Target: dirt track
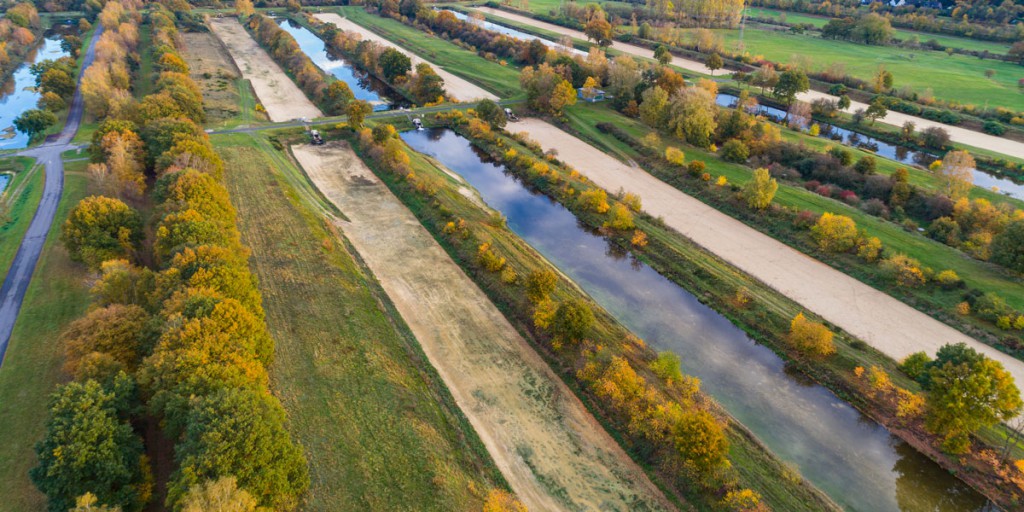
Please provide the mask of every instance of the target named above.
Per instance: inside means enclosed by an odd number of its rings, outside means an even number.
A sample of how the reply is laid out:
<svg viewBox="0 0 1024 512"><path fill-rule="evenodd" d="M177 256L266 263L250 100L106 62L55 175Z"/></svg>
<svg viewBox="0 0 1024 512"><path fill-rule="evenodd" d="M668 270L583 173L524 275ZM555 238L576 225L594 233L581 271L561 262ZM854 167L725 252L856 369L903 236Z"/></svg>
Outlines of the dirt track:
<svg viewBox="0 0 1024 512"><path fill-rule="evenodd" d="M255 93L266 110L271 121L278 122L304 117L309 119L323 117L322 113L257 43L235 18L214 18L210 20L210 28L222 41L245 78L251 82Z"/></svg>
<svg viewBox="0 0 1024 512"><path fill-rule="evenodd" d="M898 360L914 352L925 351L932 355L944 344L964 342L1003 364L1014 376L1017 383L1024 385L1024 363L975 340L886 294L759 232L657 179L639 168L632 168L568 133L541 120L525 119L508 127L509 131L525 131L545 149L557 149L559 157L600 186L613 192L620 189L640 195L644 211L655 217L662 217L666 224L708 250L891 357Z"/></svg>
<svg viewBox="0 0 1024 512"><path fill-rule="evenodd" d="M316 185L351 221L336 221L390 297L517 495L532 510L625 510L670 508L663 496L471 280L460 269L415 218L344 143L334 142L324 146L292 146L293 153Z"/></svg>
<svg viewBox="0 0 1024 512"><path fill-rule="evenodd" d="M393 43L371 31L335 13L318 13L313 16L322 21L335 24L340 30L358 33L363 39L375 41L400 51L410 57L413 67L422 62L426 62L443 78L445 89L449 95L458 101L471 101L483 99L498 100L497 96L455 75L432 63L421 58L414 53Z"/></svg>
<svg viewBox="0 0 1024 512"><path fill-rule="evenodd" d="M908 121L914 122L919 131L929 127L937 126L946 130L953 141L972 146L1024 159L1024 143L1019 142L959 127L947 125L937 122L893 111L889 111L886 117L878 122L895 126L901 126ZM586 40L586 35L582 32L498 9L486 7L476 7L475 9L488 14L576 38ZM671 64L687 70L710 75L711 71L702 62L674 56ZM653 51L639 46L616 41L611 48L626 53L641 57L653 59ZM799 95L799 99L810 102L817 98L824 97L835 101L837 97L813 90ZM847 111L853 112L859 109L867 109L868 105L854 101ZM728 76L724 72L718 76Z"/></svg>

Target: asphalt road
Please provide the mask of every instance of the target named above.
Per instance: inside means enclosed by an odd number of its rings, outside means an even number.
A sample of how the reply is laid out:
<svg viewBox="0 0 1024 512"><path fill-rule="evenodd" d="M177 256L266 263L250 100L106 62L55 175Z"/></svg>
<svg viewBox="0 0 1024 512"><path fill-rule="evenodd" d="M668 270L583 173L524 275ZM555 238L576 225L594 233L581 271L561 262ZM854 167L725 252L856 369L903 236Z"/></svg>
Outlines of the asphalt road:
<svg viewBox="0 0 1024 512"><path fill-rule="evenodd" d="M64 171L62 157L63 152L78 147L70 144L78 129L83 115L83 102L80 90L76 89L65 125L56 139L15 154L35 158L38 163L44 165L45 171L44 191L37 209L0 290L0 368L3 363L7 347L25 295L52 224L63 192ZM87 49L82 68L83 72L93 62L96 45L103 28L99 25Z"/></svg>

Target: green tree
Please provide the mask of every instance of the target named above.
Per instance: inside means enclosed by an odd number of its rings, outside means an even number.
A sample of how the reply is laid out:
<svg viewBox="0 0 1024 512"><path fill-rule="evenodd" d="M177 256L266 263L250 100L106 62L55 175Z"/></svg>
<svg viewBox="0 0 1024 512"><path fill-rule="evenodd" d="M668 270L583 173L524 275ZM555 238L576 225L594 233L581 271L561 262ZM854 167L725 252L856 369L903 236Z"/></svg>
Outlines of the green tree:
<svg viewBox="0 0 1024 512"><path fill-rule="evenodd" d="M990 426L1013 417L1019 413L1023 405L1012 375L1003 368L1002 364L983 356L968 358L960 363L950 360L941 365L935 364L929 370L928 414L927 425L930 430L944 436L943 449L956 454L968 452L970 444L970 435L979 429Z"/></svg>
<svg viewBox="0 0 1024 512"><path fill-rule="evenodd" d="M744 197L749 207L753 209L763 210L770 205L778 189L778 184L776 180L772 178L768 169L764 168L757 168L753 174L753 179L746 184L743 190Z"/></svg>
<svg viewBox="0 0 1024 512"><path fill-rule="evenodd" d="M48 110L34 109L28 109L12 121L16 129L32 138L41 133L57 122L56 114Z"/></svg>
<svg viewBox="0 0 1024 512"><path fill-rule="evenodd" d="M399 13L410 19L415 19L423 5L422 0L401 0L399 7Z"/></svg>
<svg viewBox="0 0 1024 512"><path fill-rule="evenodd" d="M505 114L500 105L493 101L488 99L484 99L479 102L476 107L476 113L478 117L489 124L492 128L499 129L504 128L508 122Z"/></svg>
<svg viewBox="0 0 1024 512"><path fill-rule="evenodd" d="M412 68L410 58L400 51L389 47L380 55L379 64L383 77L390 83L394 81L397 77L408 74Z"/></svg>
<svg viewBox="0 0 1024 512"><path fill-rule="evenodd" d="M90 196L79 202L72 210L63 226L61 239L73 260L85 263L94 270L98 269L103 261L110 259L126 258L135 251L135 246L142 239L141 220L139 213L119 200L101 196Z"/></svg>
<svg viewBox="0 0 1024 512"><path fill-rule="evenodd" d="M994 237L991 245L992 261L1017 272L1024 273L1024 220L1018 220L1011 223L999 234Z"/></svg>
<svg viewBox="0 0 1024 512"><path fill-rule="evenodd" d="M413 95L418 103L423 104L436 102L443 98L445 94L444 83L443 79L429 64L420 62L416 67L416 72L413 80L410 86L410 91Z"/></svg>
<svg viewBox="0 0 1024 512"><path fill-rule="evenodd" d="M741 163L746 162L749 157L749 148L739 139L734 138L726 141L723 145L720 151L720 154L723 159L730 162Z"/></svg>
<svg viewBox="0 0 1024 512"><path fill-rule="evenodd" d="M862 42L866 44L881 45L887 44L892 37L894 32L889 19L873 12L859 18L851 30L850 37L855 41Z"/></svg>
<svg viewBox="0 0 1024 512"><path fill-rule="evenodd" d="M715 116L717 109L714 96L705 89L697 87L685 87L672 96L669 103L666 127L678 137L692 144L702 147L708 147L711 142L711 137L717 126Z"/></svg>
<svg viewBox="0 0 1024 512"><path fill-rule="evenodd" d="M718 53L711 53L705 60L705 66L711 70L712 77L715 71L722 68L724 65L723 59L721 57Z"/></svg>
<svg viewBox="0 0 1024 512"><path fill-rule="evenodd" d="M887 114L887 109L884 100L881 96L876 96L870 103L865 112L865 116L871 120L871 124L873 125L877 119L884 118Z"/></svg>
<svg viewBox="0 0 1024 512"><path fill-rule="evenodd" d="M658 44L654 51L654 58L663 66L668 64L672 60L672 56L670 50L664 45Z"/></svg>
<svg viewBox="0 0 1024 512"><path fill-rule="evenodd" d="M76 87L74 79L68 72L62 69L54 67L48 70L41 76L39 85L43 91L52 92L63 98L68 98L73 94Z"/></svg>
<svg viewBox="0 0 1024 512"><path fill-rule="evenodd" d="M796 69L792 69L784 72L779 76L779 79L773 90L773 95L788 106L794 102L798 94L805 92L809 89L809 80L806 74L802 70Z"/></svg>
<svg viewBox="0 0 1024 512"><path fill-rule="evenodd" d="M372 112L372 106L367 102L363 100L357 100L349 102L346 112L349 126L354 130L358 130L362 128L365 117Z"/></svg>
<svg viewBox="0 0 1024 512"><path fill-rule="evenodd" d="M75 506L78 497L92 492L101 503L122 507L127 511L139 511L148 499L151 485L147 480L148 466L143 455L142 442L134 433L130 423L124 419L125 407L134 388L129 377L122 373L114 390L106 390L96 381L90 380L83 383L73 382L60 388L51 399L50 414L44 438L35 446L40 465L30 471L32 482L48 497L48 509L52 512L63 512Z"/></svg>
<svg viewBox="0 0 1024 512"><path fill-rule="evenodd" d="M595 319L593 312L587 303L578 299L571 299L559 304L551 321L550 330L553 335L564 341L575 342L582 340L593 324Z"/></svg>
<svg viewBox="0 0 1024 512"><path fill-rule="evenodd" d="M848 109L851 105L851 100L849 96L844 94L838 98L837 106L839 110L843 110Z"/></svg>
<svg viewBox="0 0 1024 512"><path fill-rule="evenodd" d="M263 506L279 510L292 510L296 505L300 496L309 486L308 470L301 449L292 442L285 427L286 419L284 409L270 394L249 388L224 389L212 395L196 400L190 410L183 439L176 445L175 454L179 464L168 485L168 502L171 506L181 504L190 490L198 484L228 476L237 477L238 487L250 493Z"/></svg>

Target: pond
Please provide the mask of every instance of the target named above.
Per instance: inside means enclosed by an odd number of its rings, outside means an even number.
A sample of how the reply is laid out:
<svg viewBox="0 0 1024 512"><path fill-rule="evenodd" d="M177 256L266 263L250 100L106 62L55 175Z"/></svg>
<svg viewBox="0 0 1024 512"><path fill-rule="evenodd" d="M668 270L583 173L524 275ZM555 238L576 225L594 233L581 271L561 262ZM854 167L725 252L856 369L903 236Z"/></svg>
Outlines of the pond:
<svg viewBox="0 0 1024 512"><path fill-rule="evenodd" d="M11 174L7 173L2 173L0 176L0 195L1 197L9 184L12 178Z"/></svg>
<svg viewBox="0 0 1024 512"><path fill-rule="evenodd" d="M13 121L25 111L36 108L39 95L34 89L35 85L35 78L31 73L30 68L32 64L46 60L58 59L68 54L61 49L61 40L60 35L54 32L48 32L38 47L29 54L25 60L0 87L0 150L24 148L29 144L29 136L14 130Z"/></svg>
<svg viewBox="0 0 1024 512"><path fill-rule="evenodd" d="M533 191L473 147L468 140L445 128L404 132L401 137L414 149L431 156L462 177L479 191L484 201L507 218L508 226L590 294L600 305L655 350L678 353L684 371L701 379L702 387L782 459L796 465L805 477L850 511L988 511L986 499L821 386L788 372L783 361L771 350L754 342L739 328L656 271L609 246L605 239L581 226L573 214L549 198Z"/></svg>
<svg viewBox="0 0 1024 512"><path fill-rule="evenodd" d="M868 150L882 157L906 164L926 167L938 158L926 152L911 150L901 146L894 145L864 134L835 126L828 123L818 123L821 129L819 137L838 141L844 144ZM994 188L1006 195L1019 199L1024 199L1024 184L1016 183L1009 179L997 176L977 169L973 169L974 184L980 187L990 189ZM758 113L777 121L782 119L786 116L786 112L774 107L763 105L758 105ZM738 99L735 95L719 94L716 100L719 106L733 107Z"/></svg>
<svg viewBox="0 0 1024 512"><path fill-rule="evenodd" d="M411 104L403 97L383 82L356 68L346 60L334 56L328 53L326 45L316 34L291 19L283 18L278 20L279 26L293 36L304 53L321 69L347 84L357 100L363 100L372 104L374 111L383 111L398 107L407 107Z"/></svg>

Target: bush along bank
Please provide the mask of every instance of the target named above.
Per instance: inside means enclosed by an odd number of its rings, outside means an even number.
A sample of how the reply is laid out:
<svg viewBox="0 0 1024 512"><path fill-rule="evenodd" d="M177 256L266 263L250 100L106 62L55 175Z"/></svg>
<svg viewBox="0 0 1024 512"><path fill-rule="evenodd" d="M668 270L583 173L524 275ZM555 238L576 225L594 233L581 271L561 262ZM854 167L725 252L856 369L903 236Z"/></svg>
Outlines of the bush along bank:
<svg viewBox="0 0 1024 512"><path fill-rule="evenodd" d="M62 230L62 241L72 257L98 274L93 291L93 309L61 336L67 351L65 369L73 380L55 392L45 438L37 447L41 465L32 471L33 482L47 495L51 511L64 511L77 505L119 507L126 511L142 511L153 496L166 493L165 507L175 510L208 510L216 503L228 502L284 510L294 510L309 483L305 458L288 433L285 411L269 389L266 366L273 360L274 344L266 329L260 294L247 264L248 250L241 244L229 195L221 181L222 164L203 130L188 115L192 98L176 87L194 88L186 69L162 72L160 89L137 104L126 98L117 114L109 114L98 129L90 176L113 197L91 196L74 207ZM149 19L161 62L173 62L176 51L175 14L160 6L152 8ZM166 449L166 442L173 444L174 472L154 480L146 454ZM131 3L108 2L100 18L105 26L138 16ZM142 174L156 179L151 191L143 197ZM146 110L147 102L162 105L163 109ZM159 427L163 436L153 435L147 426ZM152 218L152 225L144 229L144 217Z"/></svg>
<svg viewBox="0 0 1024 512"><path fill-rule="evenodd" d="M527 337L619 441L667 489L702 508L721 510L759 509L760 495L792 496L792 501L776 505L781 509L802 510L836 509L830 501L804 482L782 479L783 467L708 397L699 391L698 380L680 374L677 361L656 354L616 322L503 225L505 221L476 205L448 183L447 175L407 148L388 125L377 125L373 129L341 130L371 167L520 330ZM771 481L748 482L732 465L727 455L732 443L740 450L757 454L757 473L771 473ZM616 209L629 208L617 203Z"/></svg>
<svg viewBox="0 0 1024 512"><path fill-rule="evenodd" d="M929 380L926 374L947 376L938 370L944 363L972 365L984 358L975 353L959 359L951 353L974 352L957 347L947 347L935 363L919 353L900 365L844 332L834 332L795 304L759 282L737 272L654 219L641 213L634 197L613 195L590 184L573 169L541 154L537 143L515 136L516 140L481 129L479 123L472 120L457 129L526 183L566 206L585 224L600 231L621 248L628 251L714 308L811 378L829 388L876 421L1001 505L1014 506L1024 495L1024 473L1014 459L1024 454L1017 445L1016 433L992 420L973 431L950 428L940 420L951 414L943 399L948 388ZM1001 419L1007 419L1022 406L1015 388L1002 396ZM993 381L1013 387L1012 379L1001 368L993 373ZM615 204L636 205L627 209L615 208ZM999 365L987 360L982 366ZM636 213L626 217L623 211Z"/></svg>

